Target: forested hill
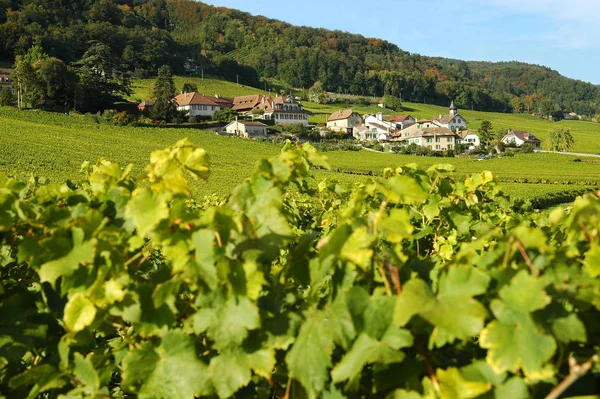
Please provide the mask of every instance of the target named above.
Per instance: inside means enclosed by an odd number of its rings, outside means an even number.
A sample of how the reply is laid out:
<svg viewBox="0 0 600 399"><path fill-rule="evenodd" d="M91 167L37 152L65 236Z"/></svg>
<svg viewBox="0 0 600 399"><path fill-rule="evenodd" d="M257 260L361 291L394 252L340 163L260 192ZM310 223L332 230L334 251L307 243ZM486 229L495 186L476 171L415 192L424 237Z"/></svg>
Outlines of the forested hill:
<svg viewBox="0 0 600 399"><path fill-rule="evenodd" d="M154 75L160 65L168 64L182 73L185 60L191 59L206 72L234 80L238 74L242 83L258 86L263 78L275 78L294 87L309 88L318 80L330 91L360 95L379 96L389 93L408 101L447 104L452 97L463 108L496 111L538 112L546 114L561 110L590 115L600 113L600 88L591 84L563 77L557 72L543 67L515 62L505 63L467 62L411 54L386 41L343 32L297 26L235 10L184 0L0 0L0 59L14 60L15 55L23 54L34 44L41 44L45 52L70 64L77 63L92 41L108 44L123 70L132 77L145 77Z"/></svg>

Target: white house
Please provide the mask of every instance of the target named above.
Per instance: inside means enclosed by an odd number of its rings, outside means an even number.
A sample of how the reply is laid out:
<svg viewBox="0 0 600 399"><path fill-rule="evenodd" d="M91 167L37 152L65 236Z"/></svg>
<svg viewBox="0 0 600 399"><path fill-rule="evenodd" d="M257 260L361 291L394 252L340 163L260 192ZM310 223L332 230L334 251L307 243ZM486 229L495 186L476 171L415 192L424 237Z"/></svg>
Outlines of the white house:
<svg viewBox="0 0 600 399"><path fill-rule="evenodd" d="M417 122L415 118L414 118L410 115L399 115L397 116L391 116L390 118L390 122L395 124L397 129L401 130L406 128L416 123Z"/></svg>
<svg viewBox="0 0 600 399"><path fill-rule="evenodd" d="M379 133L381 138L385 134L385 140L391 138L393 134L397 131L396 125L393 123L384 120L382 113L378 113L375 115L370 115L365 117L364 125L372 132ZM382 139L378 139L382 141Z"/></svg>
<svg viewBox="0 0 600 399"><path fill-rule="evenodd" d="M468 149L473 149L481 145L480 137L474 132L470 130L464 130L457 133L457 137L456 142L458 144L463 144L468 145Z"/></svg>
<svg viewBox="0 0 600 399"><path fill-rule="evenodd" d="M187 111L187 116L200 116L211 117L215 111L220 109L219 104L209 98L196 93L181 93L174 98L178 111Z"/></svg>
<svg viewBox="0 0 600 399"><path fill-rule="evenodd" d="M433 121L429 120L420 120L415 123L393 134L391 141L405 141L412 135L418 131L423 128L438 127Z"/></svg>
<svg viewBox="0 0 600 399"><path fill-rule="evenodd" d="M308 116L309 112L305 111L301 103L297 102L292 96L288 97L277 97L273 99L266 97L256 108L263 112L263 118L266 120L272 120L277 124L289 125L296 124L300 124L308 126Z"/></svg>
<svg viewBox="0 0 600 399"><path fill-rule="evenodd" d="M240 121L236 120L228 124L225 128L226 132L231 134L235 134L241 137L248 138L267 137L267 125L260 122L252 121Z"/></svg>
<svg viewBox="0 0 600 399"><path fill-rule="evenodd" d="M364 125L360 125L353 128L353 135L357 140L364 141L370 141L374 140L381 141L387 141L388 137L387 132L378 132Z"/></svg>
<svg viewBox="0 0 600 399"><path fill-rule="evenodd" d="M511 130L502 138L502 142L506 144L514 143L519 147L524 144L531 144L535 148L541 148L541 141L537 137L530 133L526 131L513 131Z"/></svg>
<svg viewBox="0 0 600 399"><path fill-rule="evenodd" d="M437 126L446 128L453 131L466 129L467 127L468 121L463 117L459 114L458 109L452 100L449 110L449 115L447 116L440 115L432 120Z"/></svg>
<svg viewBox="0 0 600 399"><path fill-rule="evenodd" d="M354 127L360 126L362 123L362 119L360 115L356 112L351 110L341 110L334 113L327 118L327 127L332 130L337 131L344 131L348 133L352 133Z"/></svg>

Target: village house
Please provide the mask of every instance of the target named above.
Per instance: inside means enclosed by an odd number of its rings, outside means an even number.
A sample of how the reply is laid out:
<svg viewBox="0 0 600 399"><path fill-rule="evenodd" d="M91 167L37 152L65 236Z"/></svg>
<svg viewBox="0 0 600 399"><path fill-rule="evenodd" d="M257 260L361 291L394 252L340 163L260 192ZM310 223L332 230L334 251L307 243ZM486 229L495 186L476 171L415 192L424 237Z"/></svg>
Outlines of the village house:
<svg viewBox="0 0 600 399"><path fill-rule="evenodd" d="M392 134L396 133L397 129L395 124L384 120L382 112L375 115L369 115L365 117L364 125L372 132L377 133L380 141L385 141L392 138Z"/></svg>
<svg viewBox="0 0 600 399"><path fill-rule="evenodd" d="M174 98L178 111L187 111L187 116L197 116L212 117L215 111L220 109L220 106L209 98L194 92L195 93L181 93Z"/></svg>
<svg viewBox="0 0 600 399"><path fill-rule="evenodd" d="M408 138L403 138L403 140L410 144L414 144L431 149L431 150L436 151L454 150L456 143L456 133L446 128L436 126L434 127L422 127L414 130Z"/></svg>
<svg viewBox="0 0 600 399"><path fill-rule="evenodd" d="M470 130L465 130L457 132L456 144L462 144L467 145L470 150L480 146L481 144L480 137L474 132Z"/></svg>
<svg viewBox="0 0 600 399"><path fill-rule="evenodd" d="M152 101L145 101L140 103L139 103L137 107L139 111L145 113L145 112L149 112L153 107L154 106L154 102Z"/></svg>
<svg viewBox="0 0 600 399"><path fill-rule="evenodd" d="M257 95L243 96L238 96L233 99L233 103L231 108L236 111L241 115L246 115L244 114L250 115L255 108L265 101L266 97L264 95L256 94Z"/></svg>
<svg viewBox="0 0 600 399"><path fill-rule="evenodd" d="M10 78L11 72L12 74L12 69L4 68L0 68L0 89L4 87L8 87L10 88L12 87L12 83Z"/></svg>
<svg viewBox="0 0 600 399"><path fill-rule="evenodd" d="M423 128L438 127L433 121L429 120L420 120L415 123L393 134L391 141L406 141L409 137L417 132Z"/></svg>
<svg viewBox="0 0 600 399"><path fill-rule="evenodd" d="M416 123L417 121L412 116L408 115L400 115L398 116L391 116L390 118L390 122L395 124L397 129L402 130Z"/></svg>
<svg viewBox="0 0 600 399"><path fill-rule="evenodd" d="M514 143L518 148L524 144L531 144L535 148L541 148L541 141L537 137L530 133L526 131L516 131L510 130L502 139L501 141L506 144Z"/></svg>
<svg viewBox="0 0 600 399"><path fill-rule="evenodd" d="M260 122L254 121L241 121L237 120L228 124L225 128L226 132L232 134L245 138L267 137L267 125Z"/></svg>
<svg viewBox="0 0 600 399"><path fill-rule="evenodd" d="M466 129L468 121L463 117L459 114L458 109L452 100L449 110L449 115L446 116L440 115L432 120L437 126L446 128L453 131Z"/></svg>
<svg viewBox="0 0 600 399"><path fill-rule="evenodd" d="M327 128L336 131L344 131L350 134L354 133L353 132L353 128L362 125L362 119L360 115L356 112L351 110L341 110L334 113L327 118Z"/></svg>
<svg viewBox="0 0 600 399"><path fill-rule="evenodd" d="M221 110L226 109L232 108L234 99L232 98L227 97L223 97L217 94L213 97L209 97L211 101L212 101L219 105L219 106Z"/></svg>
<svg viewBox="0 0 600 399"><path fill-rule="evenodd" d="M353 128L352 134L355 139L362 141L374 141L372 140L381 141L388 141L388 136L387 132L378 132L364 125L360 125Z"/></svg>
<svg viewBox="0 0 600 399"><path fill-rule="evenodd" d="M272 109L264 112L264 118L267 120L272 120L277 124L289 125L294 124L300 124L308 126L308 112L304 110L302 104L298 102L292 97L277 97L273 99Z"/></svg>

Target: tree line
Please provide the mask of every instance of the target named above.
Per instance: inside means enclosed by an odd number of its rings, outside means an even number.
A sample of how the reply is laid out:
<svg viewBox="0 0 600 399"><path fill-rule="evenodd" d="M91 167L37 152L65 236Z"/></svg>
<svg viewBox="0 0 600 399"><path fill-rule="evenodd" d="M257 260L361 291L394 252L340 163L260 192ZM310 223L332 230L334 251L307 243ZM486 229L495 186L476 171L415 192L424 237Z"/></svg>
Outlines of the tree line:
<svg viewBox="0 0 600 399"><path fill-rule="evenodd" d="M471 62L422 56L405 52L390 42L339 31L294 26L283 22L230 9L187 0L111 0L89 1L61 0L0 0L0 59L15 61L18 56L25 56L33 46L39 46L50 59L55 58L74 68L95 42L106 46L116 70L126 79L155 76L162 65L169 65L175 73L184 73L186 63L193 69L249 85L259 86L263 80L274 79L296 88L310 88L318 81L326 91L367 96L393 95L403 101L446 105L453 98L460 108L490 111L535 113L560 119L562 112L574 112L591 116L600 113L600 89L594 85L566 78L547 68L521 63L493 63Z"/></svg>

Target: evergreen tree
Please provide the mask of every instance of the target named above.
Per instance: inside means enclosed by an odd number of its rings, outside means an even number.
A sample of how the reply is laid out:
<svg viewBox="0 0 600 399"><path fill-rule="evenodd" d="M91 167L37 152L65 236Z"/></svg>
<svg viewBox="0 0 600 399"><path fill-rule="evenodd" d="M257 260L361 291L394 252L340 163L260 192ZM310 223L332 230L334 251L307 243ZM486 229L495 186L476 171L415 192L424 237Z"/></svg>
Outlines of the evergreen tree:
<svg viewBox="0 0 600 399"><path fill-rule="evenodd" d="M165 64L159 69L158 76L154 85L152 96L155 103L152 109L151 113L154 118L169 122L174 118L177 113L176 106L173 99L176 93L176 89L172 74L171 68Z"/></svg>
<svg viewBox="0 0 600 399"><path fill-rule="evenodd" d="M76 64L81 87L84 97L76 106L85 111L99 111L109 107L123 95L126 95L131 93L129 80L123 76L121 69L120 60L111 50L109 46L99 42L92 42L90 47Z"/></svg>
<svg viewBox="0 0 600 399"><path fill-rule="evenodd" d="M493 127L490 121L486 120L484 120L481 124L479 131L480 140L487 145L489 145L494 139L495 138L494 131Z"/></svg>

